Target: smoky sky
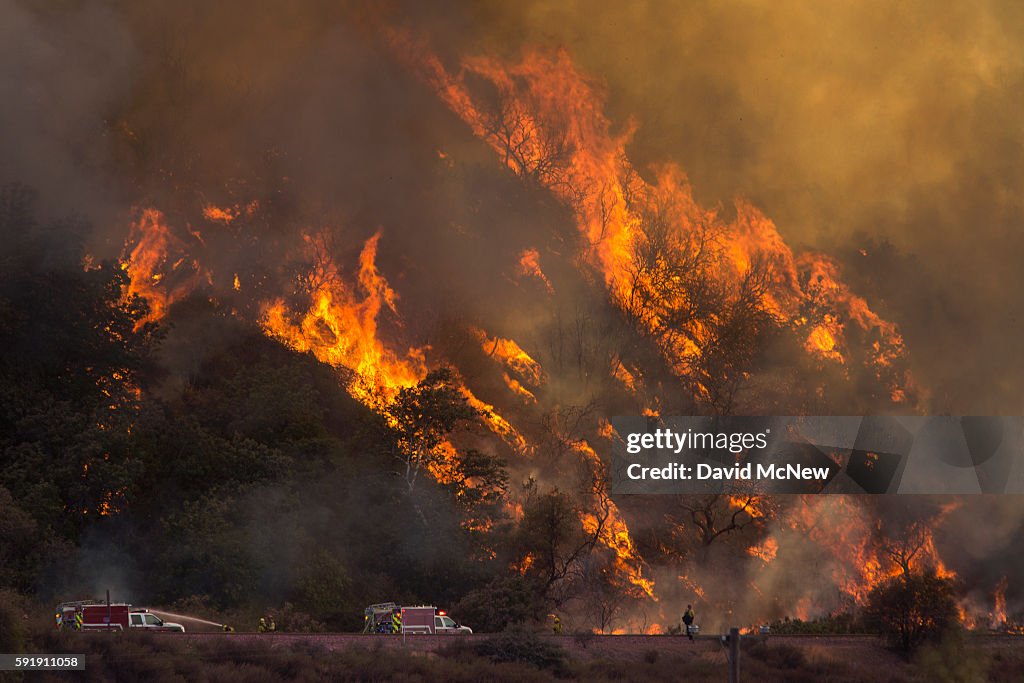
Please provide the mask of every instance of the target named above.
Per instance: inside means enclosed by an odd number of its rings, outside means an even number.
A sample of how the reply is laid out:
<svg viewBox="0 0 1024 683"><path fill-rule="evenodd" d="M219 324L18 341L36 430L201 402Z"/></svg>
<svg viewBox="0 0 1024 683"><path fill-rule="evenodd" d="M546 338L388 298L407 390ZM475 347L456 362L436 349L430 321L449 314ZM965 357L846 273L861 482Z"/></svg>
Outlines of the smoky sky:
<svg viewBox="0 0 1024 683"><path fill-rule="evenodd" d="M42 11L45 5L0 1L0 129L0 182L20 181L43 192L52 213L87 212L95 219L105 219L114 202L102 168L109 152L103 133L105 119L129 89L137 57L130 32L112 9L99 3L63 3Z"/></svg>
<svg viewBox="0 0 1024 683"><path fill-rule="evenodd" d="M1015 3L695 2L560 2L391 3L376 7L344 2L4 2L0 2L0 180L21 180L42 190L43 206L54 212L79 211L91 217L111 251L123 240L125 214L133 203L191 185L198 199L221 200L226 180L246 175L249 189L270 173L291 178L291 205L359 225L363 238L382 225L414 244L431 244L436 226L452 222L449 206L476 202L472 179L456 195L407 197L438 150L460 146L467 132L389 58L379 28L401 24L427 40L450 64L467 55L494 53L513 59L529 47L564 47L607 97L607 114L619 129L636 124L628 154L641 173L651 164L675 162L689 175L697 199L728 214L734 197L749 199L774 220L788 243L842 256L847 278L904 331L914 371L932 412L1019 414L1024 408L1019 387L1024 375L1021 275L1024 162L1024 8ZM469 247L445 257L464 264ZM507 240L519 229L508 219Z"/></svg>

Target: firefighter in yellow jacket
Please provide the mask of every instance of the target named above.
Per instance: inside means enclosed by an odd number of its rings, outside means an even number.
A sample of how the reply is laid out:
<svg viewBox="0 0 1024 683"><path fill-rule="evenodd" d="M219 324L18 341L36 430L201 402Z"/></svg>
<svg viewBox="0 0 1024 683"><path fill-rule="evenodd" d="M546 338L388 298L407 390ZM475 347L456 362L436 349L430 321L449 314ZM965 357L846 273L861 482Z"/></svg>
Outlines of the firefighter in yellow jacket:
<svg viewBox="0 0 1024 683"><path fill-rule="evenodd" d="M692 632L692 627L695 618L695 614L692 605L687 605L687 609L682 616L682 620L685 634L692 641L694 640Z"/></svg>

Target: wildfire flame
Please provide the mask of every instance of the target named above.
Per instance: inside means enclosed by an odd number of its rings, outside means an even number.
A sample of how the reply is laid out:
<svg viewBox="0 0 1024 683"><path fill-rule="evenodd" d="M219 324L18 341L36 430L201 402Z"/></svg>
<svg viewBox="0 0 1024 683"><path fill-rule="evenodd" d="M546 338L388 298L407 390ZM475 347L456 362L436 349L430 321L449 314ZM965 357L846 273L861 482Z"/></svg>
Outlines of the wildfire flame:
<svg viewBox="0 0 1024 683"><path fill-rule="evenodd" d="M543 381L543 374L541 366L513 340L495 336L491 338L484 330L477 328L471 328L471 332L477 337L482 349L485 353L501 362L507 371L504 375L504 380L507 386L516 394L530 402L536 402L535 394L527 388L538 389Z"/></svg>
<svg viewBox="0 0 1024 683"><path fill-rule="evenodd" d="M632 128L614 132L596 87L576 68L566 53L531 53L514 66L481 57L464 60L459 73L451 75L435 57L396 35L392 39L475 134L491 146L513 173L552 192L572 210L583 245L583 261L604 285L614 303L627 310L638 286L658 288L650 267L641 267L639 255L654 237L648 218L655 214L672 226L666 240L677 250L708 249L712 272L732 291L760 264L770 264L771 281L756 303L762 310L798 331L808 354L823 361L849 366L851 343L866 338L865 362L879 377L906 353L897 327L877 314L842 281L838 264L821 254L793 254L772 222L756 208L740 200L732 221L698 205L683 172L670 164L655 169L646 181L635 171L625 152ZM401 325L397 309L398 296L376 266L379 232L364 243L354 276L345 274L333 258L323 235L305 238L312 267L304 282L302 305L283 297L263 302L259 322L265 333L291 348L354 374L348 388L355 398L375 409L427 376L426 347L401 348L382 339L381 324ZM903 570L874 539L873 521L841 497L799 505L787 522L817 543L837 550L834 581L854 600L862 603L872 588ZM139 325L160 320L174 302L191 292L207 273L189 255L189 243L174 234L160 210L144 209L133 223L122 265L129 276L127 294L147 298L151 311ZM617 506L609 499L603 521L591 511L581 514L581 525L615 554L614 569L636 597L654 598L654 582L643 575L644 563ZM483 351L502 365L504 383L513 394L533 404L546 378L540 365L516 341L471 328ZM681 335L660 339L664 356L675 371L685 375L710 344L712 319L693 316ZM533 452L525 435L466 387L461 387L467 402L481 413L485 424L518 454ZM910 570L933 565L941 576L954 576L940 561L930 530L908 562ZM517 275L540 282L550 294L555 289L541 268L539 250L530 247L519 255ZM226 226L257 209L254 204L203 207L205 221ZM611 373L630 394L638 395L644 379L640 369L616 360ZM467 75L493 84L501 102L497 114L472 96ZM778 538L769 534L746 551L766 565L776 561L781 549ZM662 312L647 309L634 317L638 326L651 334L665 326ZM1005 578L996 589L991 621L1006 623ZM729 502L754 517L766 516L757 500L737 498ZM601 459L585 440L573 445L586 462L600 468ZM673 305L685 306L688 293L669 284ZM818 525L821 515L846 516L847 525ZM444 482L446 457L430 467L435 478ZM905 401L904 385L890 382L892 400ZM512 569L525 573L535 559L528 554ZM797 615L812 613L813 604L801 597ZM611 425L602 422L598 435L612 438ZM704 591L690 579L680 577L700 597ZM110 497L100 511L116 509L116 498ZM697 383L696 395L706 398L709 390ZM647 406L643 414L658 415L657 407ZM232 289L242 289L236 272ZM488 529L482 521L475 531Z"/></svg>
<svg viewBox="0 0 1024 683"><path fill-rule="evenodd" d="M553 293L554 289L551 283L542 270L540 264L540 255L538 250L534 248L530 248L523 251L520 257L518 268L518 273L522 276L535 278L541 282L549 293Z"/></svg>
<svg viewBox="0 0 1024 683"><path fill-rule="evenodd" d="M918 572L931 567L940 578L955 578L955 573L948 569L940 558L934 543L934 529L949 510L943 510L937 517L912 528L914 532L905 539L882 540L878 532L880 522L845 496L829 496L827 500L803 500L789 512L788 525L803 536L808 537L821 547L830 549L836 560L832 565L833 579L842 592L859 604L864 604L871 590L886 580L899 576L905 571Z"/></svg>
<svg viewBox="0 0 1024 683"><path fill-rule="evenodd" d="M511 65L485 56L463 59L458 73L452 75L428 49L397 30L389 34L394 48L437 92L440 98L483 140L493 148L506 166L525 180L547 188L571 208L586 246L585 258L600 271L613 301L627 310L642 287L676 298L672 305L684 308L690 303L684 290L672 291L643 268L638 255L653 237L644 220L653 215L670 225L668 241L684 252L699 250L723 285L740 293L755 264L765 264L770 273L771 284L758 303L765 313L800 324L809 324L799 309L813 303L827 306L831 318L815 323L807 333L807 350L826 360L844 363L844 322L849 319L873 338L870 363L885 367L905 352L896 326L882 319L840 281L836 264L815 254L794 255L768 217L746 202L737 202L735 221L728 222L697 204L684 174L671 164L654 169L654 181L644 181L628 160L626 148L633 126L614 134L596 87L576 68L566 51L529 53L519 62ZM662 350L672 367L683 375L715 344L706 319L696 316L663 340ZM467 83L469 76L490 83L501 102L496 106L476 97ZM655 310L647 310L637 322L649 332L657 334L664 322ZM709 391L697 381L694 391L699 399L710 400ZM893 401L906 400L901 386L890 387ZM532 270L533 254L526 253L521 268ZM627 373L619 372L620 381L632 389ZM657 271L661 264L645 264Z"/></svg>
<svg viewBox="0 0 1024 683"><path fill-rule="evenodd" d="M998 629L1006 627L1008 623L1006 604L1006 590L1008 586L1008 579L1004 575L997 584L993 596L994 605L992 613L990 615L990 627L994 629Z"/></svg>
<svg viewBox="0 0 1024 683"><path fill-rule="evenodd" d="M189 246L172 232L163 213L155 208L147 208L138 212L137 217L132 223L121 266L129 276L126 296L137 296L147 299L150 311L135 324L137 330L146 324L161 320L171 305L191 293L205 275L196 260L189 258Z"/></svg>
<svg viewBox="0 0 1024 683"><path fill-rule="evenodd" d="M355 398L374 408L395 397L400 389L413 386L426 376L424 349L411 347L402 354L386 346L378 336L378 319L385 309L395 316L397 296L377 269L375 262L380 235L379 231L366 242L359 257L359 269L354 287L346 282L339 268L325 251L323 237L306 237L307 245L318 260L316 273L310 277L311 302L305 311L295 312L280 298L264 305L260 323L267 334L299 352L311 352L321 362L351 370L357 379L350 384L349 390Z"/></svg>
<svg viewBox="0 0 1024 683"><path fill-rule="evenodd" d="M526 573L533 565L535 561L535 557L532 553L528 553L518 562L512 564L511 569L516 572L522 575Z"/></svg>
<svg viewBox="0 0 1024 683"><path fill-rule="evenodd" d="M776 558L778 551L778 541L769 535L762 543L752 546L747 549L748 554L759 559L766 564L771 562Z"/></svg>
<svg viewBox="0 0 1024 683"><path fill-rule="evenodd" d="M245 205L236 204L233 206L219 206L212 204L205 205L202 211L203 216L207 221L224 225L228 225L235 221L239 216L251 216L255 214L259 207L259 202L255 200Z"/></svg>
<svg viewBox="0 0 1024 683"><path fill-rule="evenodd" d="M233 221L237 215L232 209L219 207L212 205L208 205L203 210L203 214L206 219L212 222L229 223Z"/></svg>
<svg viewBox="0 0 1024 683"><path fill-rule="evenodd" d="M581 520L585 531L589 534L598 533L598 539L602 545L615 553L614 567L617 575L624 579L636 596L656 599L654 592L655 582L643 576L644 562L631 539L627 525L614 501L607 499L604 504L606 508L606 517L602 528L597 515L587 512L583 513ZM604 467L600 457L584 439L572 445L574 450L596 469Z"/></svg>
<svg viewBox="0 0 1024 683"><path fill-rule="evenodd" d="M462 392L469 405L479 412L487 426L517 453L530 453L531 449L523 435L495 410L494 406L486 403L478 398L467 388L463 387Z"/></svg>

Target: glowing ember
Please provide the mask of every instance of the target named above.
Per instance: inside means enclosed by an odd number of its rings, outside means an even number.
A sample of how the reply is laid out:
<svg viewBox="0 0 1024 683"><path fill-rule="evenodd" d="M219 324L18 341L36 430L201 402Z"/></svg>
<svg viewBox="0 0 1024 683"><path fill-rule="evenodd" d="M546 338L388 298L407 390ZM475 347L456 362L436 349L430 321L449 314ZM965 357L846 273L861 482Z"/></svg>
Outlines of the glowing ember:
<svg viewBox="0 0 1024 683"><path fill-rule="evenodd" d="M233 221L237 214L232 209L219 207L212 205L207 205L203 210L203 214L206 219L212 222L229 223Z"/></svg>
<svg viewBox="0 0 1024 683"><path fill-rule="evenodd" d="M543 272L540 266L540 256L538 250L534 248L530 248L523 251L520 257L518 271L521 276L532 277L542 282L549 293L553 293L554 289L551 283Z"/></svg>
<svg viewBox="0 0 1024 683"><path fill-rule="evenodd" d="M535 559L533 554L529 552L522 560L517 563L513 563L512 570L520 574L524 574L533 566Z"/></svg>
<svg viewBox="0 0 1024 683"><path fill-rule="evenodd" d="M767 537L762 543L748 548L747 551L750 555L759 559L766 564L772 562L776 557L778 550L778 542L772 537Z"/></svg>
<svg viewBox="0 0 1024 683"><path fill-rule="evenodd" d="M259 202L254 200L244 205L236 204L232 206L219 206L212 204L205 205L202 211L204 219L212 223L218 223L224 225L228 225L235 221L239 216L253 216L259 208Z"/></svg>

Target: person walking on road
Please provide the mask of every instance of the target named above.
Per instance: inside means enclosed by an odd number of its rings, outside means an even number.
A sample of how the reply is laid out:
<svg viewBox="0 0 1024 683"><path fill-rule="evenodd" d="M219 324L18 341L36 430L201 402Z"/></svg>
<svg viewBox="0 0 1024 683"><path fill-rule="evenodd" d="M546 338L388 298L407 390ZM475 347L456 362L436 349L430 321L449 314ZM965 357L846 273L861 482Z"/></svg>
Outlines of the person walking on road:
<svg viewBox="0 0 1024 683"><path fill-rule="evenodd" d="M692 605L687 604L687 608L682 617L683 622L686 635L692 641L694 640L691 628L694 622L695 614Z"/></svg>

